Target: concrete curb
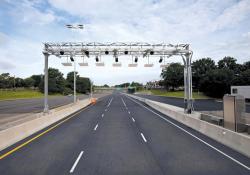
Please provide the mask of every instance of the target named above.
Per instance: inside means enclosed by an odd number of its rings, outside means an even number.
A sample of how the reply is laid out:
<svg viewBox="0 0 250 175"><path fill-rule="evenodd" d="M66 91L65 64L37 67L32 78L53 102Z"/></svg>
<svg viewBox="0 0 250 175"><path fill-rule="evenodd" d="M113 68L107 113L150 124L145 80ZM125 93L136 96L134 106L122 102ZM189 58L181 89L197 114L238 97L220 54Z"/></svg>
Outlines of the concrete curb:
<svg viewBox="0 0 250 175"><path fill-rule="evenodd" d="M196 112L193 114L185 114L183 108L181 108L174 106L154 101L132 95L126 94L127 95L133 98L143 102L153 108L160 112L193 129L229 147L239 152L248 157L250 157L250 137L240 133L235 132L213 124L200 120L200 117L201 113Z"/></svg>
<svg viewBox="0 0 250 175"><path fill-rule="evenodd" d="M89 99L85 99L80 101L79 101L75 104L70 104L63 106L61 106L52 110L51 110L49 114L45 114L41 113L35 114L34 119L13 127L5 129L0 131L0 151L27 137L35 133L64 118L72 114L89 105L90 104L90 100Z"/></svg>

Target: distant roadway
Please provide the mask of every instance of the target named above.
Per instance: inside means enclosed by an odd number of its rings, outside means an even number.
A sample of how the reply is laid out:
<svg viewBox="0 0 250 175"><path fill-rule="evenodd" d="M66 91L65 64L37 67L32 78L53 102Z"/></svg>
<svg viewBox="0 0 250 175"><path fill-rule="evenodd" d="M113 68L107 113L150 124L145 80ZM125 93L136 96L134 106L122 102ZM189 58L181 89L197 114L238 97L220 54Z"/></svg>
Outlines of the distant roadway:
<svg viewBox="0 0 250 175"><path fill-rule="evenodd" d="M0 101L0 130L2 130L12 126L12 125L16 125L26 121L35 118L30 114L42 112L44 108L44 99L42 98L35 98L33 99L24 99L10 100ZM73 103L73 96L52 96L54 97L49 97L48 103L49 105L50 110L51 109L68 104ZM89 95L78 95L77 98L81 100L81 99L85 99L89 98ZM92 96L96 97L100 97L108 94L95 94Z"/></svg>
<svg viewBox="0 0 250 175"><path fill-rule="evenodd" d="M195 99L193 105L194 103L194 110L197 111L214 111L223 110L223 103L224 102L213 99ZM162 96L148 95L136 94L137 96L146 98L152 100L168 104L184 108L184 102L183 98L169 97ZM250 113L250 105L246 105L246 112L249 113Z"/></svg>
<svg viewBox="0 0 250 175"><path fill-rule="evenodd" d="M53 125L1 152L0 153L0 175L68 175L70 174L83 175L245 175L250 174L250 159L226 147L191 129L152 109L137 101L119 93L115 93L101 99L94 105L89 106L76 114L62 121L57 125Z"/></svg>
<svg viewBox="0 0 250 175"><path fill-rule="evenodd" d="M42 112L44 108L44 99L42 98L34 98L30 99L24 99L10 100L0 101L0 117L2 113L3 114L13 114L17 113L19 114L23 113L38 112ZM73 96L55 96L53 97L49 97L48 103L50 108L55 108L55 107L71 103L73 102ZM87 95L81 95L77 97L80 99L84 99L90 97Z"/></svg>

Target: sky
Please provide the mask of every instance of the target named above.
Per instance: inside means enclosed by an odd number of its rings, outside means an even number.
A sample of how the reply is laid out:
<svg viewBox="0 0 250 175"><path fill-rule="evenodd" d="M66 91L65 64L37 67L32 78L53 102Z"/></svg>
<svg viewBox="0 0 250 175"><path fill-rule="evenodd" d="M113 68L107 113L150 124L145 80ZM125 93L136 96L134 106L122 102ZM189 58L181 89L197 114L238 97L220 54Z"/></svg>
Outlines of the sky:
<svg viewBox="0 0 250 175"><path fill-rule="evenodd" d="M226 56L234 56L238 61L238 63L243 63L250 60L250 0L0 0L0 73L8 72L13 76L25 78L33 74L42 74L44 67L44 58L42 52L44 42L61 42L65 41L94 42L130 42L169 43L173 44L184 43L188 43L193 51L193 61L205 57L210 57L216 62ZM116 68L111 66L115 59L112 56L103 58L106 67L96 67L94 63L94 58L88 58L89 67L81 67L77 66L77 70L82 77L90 77L96 85L101 85L106 84L113 85L122 83L135 81L143 83L160 79L161 69L157 59L149 59L155 66L151 68L142 67L146 61L139 57L138 68L128 68L127 65L131 59L130 57L121 57L122 67ZM73 67L63 67L61 63L66 61L50 55L49 60L49 67L57 68L66 75L68 72L73 71ZM66 24L84 24L84 30L70 30L65 27ZM167 60L168 63L175 62L182 62L181 58L177 57L172 57ZM81 63L81 58L76 60Z"/></svg>

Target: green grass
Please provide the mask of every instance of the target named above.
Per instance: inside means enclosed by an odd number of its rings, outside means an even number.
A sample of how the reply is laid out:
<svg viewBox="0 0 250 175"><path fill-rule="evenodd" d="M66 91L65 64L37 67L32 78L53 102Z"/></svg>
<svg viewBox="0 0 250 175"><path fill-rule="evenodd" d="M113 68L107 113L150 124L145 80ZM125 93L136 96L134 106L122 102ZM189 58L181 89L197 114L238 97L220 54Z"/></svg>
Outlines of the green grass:
<svg viewBox="0 0 250 175"><path fill-rule="evenodd" d="M16 89L18 90L13 91L15 90L0 90L0 100L9 100L18 99L35 98L40 98L44 97L44 94L38 91L39 90L25 89ZM54 95L49 95L52 96L59 96L62 94L52 94Z"/></svg>
<svg viewBox="0 0 250 175"><path fill-rule="evenodd" d="M184 91L174 91L158 90L144 90L139 92L144 93L151 93L153 95L157 95L164 96L173 97L184 98ZM207 99L211 98L205 95L201 92L197 93L199 92L193 92L193 98L196 99Z"/></svg>

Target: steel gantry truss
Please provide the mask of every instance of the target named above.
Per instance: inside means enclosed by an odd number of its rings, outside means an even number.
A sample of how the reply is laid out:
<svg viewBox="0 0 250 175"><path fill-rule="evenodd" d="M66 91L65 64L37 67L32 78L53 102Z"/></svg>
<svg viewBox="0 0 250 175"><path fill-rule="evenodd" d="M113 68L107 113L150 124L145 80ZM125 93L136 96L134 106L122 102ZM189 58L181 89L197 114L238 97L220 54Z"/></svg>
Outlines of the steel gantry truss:
<svg viewBox="0 0 250 175"><path fill-rule="evenodd" d="M45 89L45 99L44 104L45 102L44 112L48 112L49 109L48 104L48 56L53 55L59 57L68 57L72 58L81 57L89 57L94 56L97 58L106 55L113 55L118 61L118 56L135 56L138 60L138 57L151 57L160 56L161 58L160 60L173 56L178 56L182 57L184 64L184 76L185 96L184 100L186 113L191 113L193 108L192 93L192 77L191 66L192 52L189 48L189 44L177 44L175 45L171 44L159 43L153 44L142 42L133 42L129 43L119 42L108 43L90 42L89 43L83 42L64 42L58 43L48 42L44 44L44 48L43 53L45 57L45 67L44 71L45 75Z"/></svg>

